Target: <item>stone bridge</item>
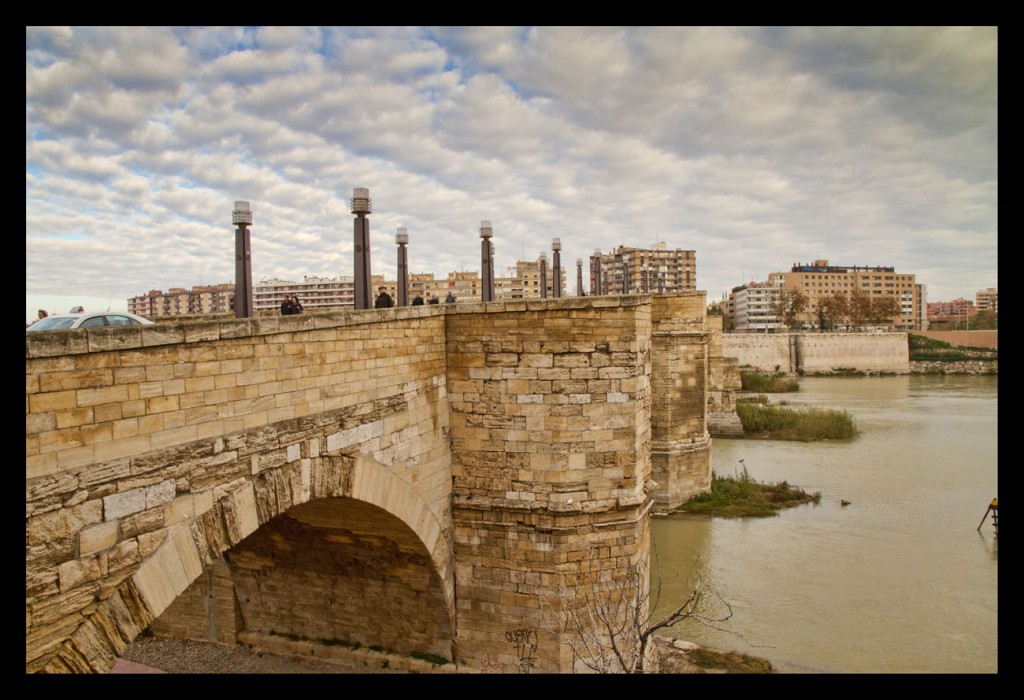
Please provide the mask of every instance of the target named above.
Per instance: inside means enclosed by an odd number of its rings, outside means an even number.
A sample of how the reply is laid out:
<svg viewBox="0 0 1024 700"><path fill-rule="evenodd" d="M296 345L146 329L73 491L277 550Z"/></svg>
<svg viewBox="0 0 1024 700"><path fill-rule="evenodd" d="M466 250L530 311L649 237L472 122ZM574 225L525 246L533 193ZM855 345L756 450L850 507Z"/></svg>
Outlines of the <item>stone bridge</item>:
<svg viewBox="0 0 1024 700"><path fill-rule="evenodd" d="M649 573L649 518L710 487L710 439L707 428L708 381L723 360L709 357L710 336L703 293L497 302L161 324L151 327L26 333L26 672L105 673L141 631L267 648L282 642L327 657L331 648L372 649L444 661L468 672L566 672L578 669L583 630L566 628L573 606L623 594L631 572Z"/></svg>

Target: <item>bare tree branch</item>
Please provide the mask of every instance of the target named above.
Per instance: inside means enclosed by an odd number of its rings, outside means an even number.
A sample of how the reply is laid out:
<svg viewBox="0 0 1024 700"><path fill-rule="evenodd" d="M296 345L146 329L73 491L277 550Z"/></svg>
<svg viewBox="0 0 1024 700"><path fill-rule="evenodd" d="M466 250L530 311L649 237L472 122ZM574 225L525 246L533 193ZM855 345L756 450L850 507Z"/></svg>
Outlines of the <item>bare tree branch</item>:
<svg viewBox="0 0 1024 700"><path fill-rule="evenodd" d="M555 620L555 628L561 640L569 646L576 661L589 670L601 673L645 673L652 638L656 632L690 619L715 629L733 616L731 607L699 578L684 602L659 620L650 620L651 581L640 566L633 566L623 575L615 577L606 572L593 571L593 579L581 572L573 576L563 573L553 602L541 601L546 614ZM724 613L715 614L718 604L724 606ZM660 595L660 582L656 588Z"/></svg>

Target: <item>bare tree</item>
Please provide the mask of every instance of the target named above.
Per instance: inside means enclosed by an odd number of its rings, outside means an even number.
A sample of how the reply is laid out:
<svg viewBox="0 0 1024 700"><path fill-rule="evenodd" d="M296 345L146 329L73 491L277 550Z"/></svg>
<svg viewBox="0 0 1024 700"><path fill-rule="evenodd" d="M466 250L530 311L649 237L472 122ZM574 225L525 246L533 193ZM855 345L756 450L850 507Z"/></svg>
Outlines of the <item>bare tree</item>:
<svg viewBox="0 0 1024 700"><path fill-rule="evenodd" d="M574 658L591 671L602 673L647 673L654 634L690 618L715 629L732 616L732 608L698 577L685 600L666 615L656 620L650 619L651 581L637 565L628 570L627 575L601 586L585 585L563 573L556 604L547 608L556 622L558 636L572 648Z"/></svg>

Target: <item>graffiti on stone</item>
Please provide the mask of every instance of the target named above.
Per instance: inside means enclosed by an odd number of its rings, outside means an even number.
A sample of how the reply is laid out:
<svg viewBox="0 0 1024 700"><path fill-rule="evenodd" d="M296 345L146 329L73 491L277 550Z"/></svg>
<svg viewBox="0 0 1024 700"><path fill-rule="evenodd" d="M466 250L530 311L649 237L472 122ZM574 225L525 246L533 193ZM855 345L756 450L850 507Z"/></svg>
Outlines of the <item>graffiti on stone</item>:
<svg viewBox="0 0 1024 700"><path fill-rule="evenodd" d="M535 656L538 646L538 639L536 630L528 629L516 629L506 631L506 641L515 646L516 650L516 655L519 660L519 673L529 674L535 663Z"/></svg>
<svg viewBox="0 0 1024 700"><path fill-rule="evenodd" d="M480 664L481 670L488 671L504 672L504 665L500 663L497 657L493 652L485 651L483 654Z"/></svg>

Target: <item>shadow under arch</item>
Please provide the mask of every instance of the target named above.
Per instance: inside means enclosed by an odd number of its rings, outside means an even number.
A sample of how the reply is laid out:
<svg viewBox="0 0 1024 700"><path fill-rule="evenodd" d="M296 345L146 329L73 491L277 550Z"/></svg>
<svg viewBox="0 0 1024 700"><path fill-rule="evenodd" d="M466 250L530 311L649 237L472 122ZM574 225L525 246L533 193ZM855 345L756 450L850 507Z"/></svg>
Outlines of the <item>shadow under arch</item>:
<svg viewBox="0 0 1024 700"><path fill-rule="evenodd" d="M318 501L345 500L366 504L402 523L410 536L405 543L416 539L436 581L448 632L440 637L455 639L455 604L454 563L449 530L420 493L413 486L368 456L330 455L267 470L217 489L211 508L170 527L162 544L94 610L92 614L71 634L45 668L44 672L107 673L130 643L164 613L214 562L223 562L224 555L269 522L295 508L295 514L305 518L302 506ZM452 655L450 646L443 655Z"/></svg>

